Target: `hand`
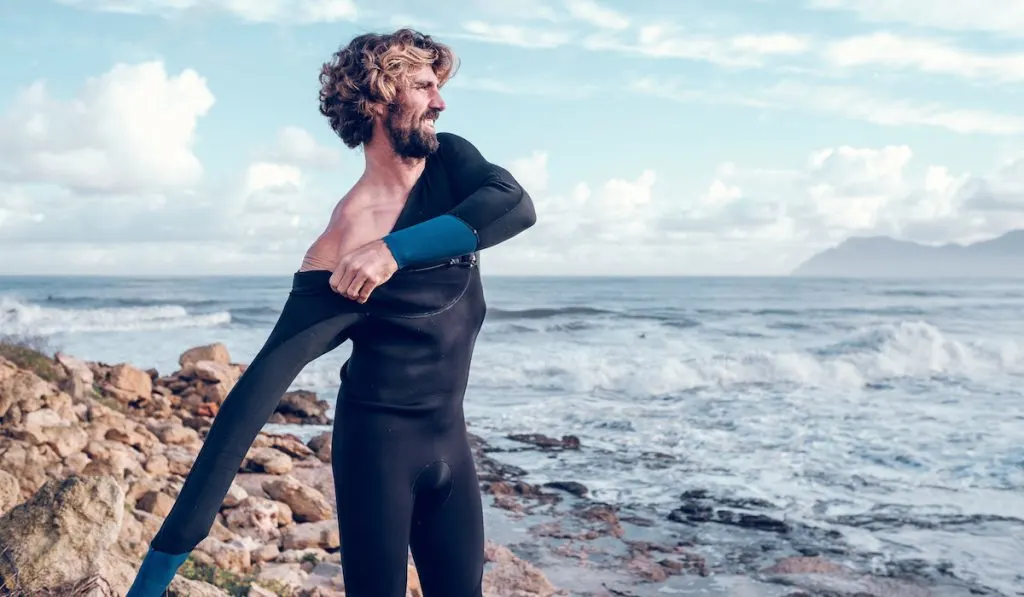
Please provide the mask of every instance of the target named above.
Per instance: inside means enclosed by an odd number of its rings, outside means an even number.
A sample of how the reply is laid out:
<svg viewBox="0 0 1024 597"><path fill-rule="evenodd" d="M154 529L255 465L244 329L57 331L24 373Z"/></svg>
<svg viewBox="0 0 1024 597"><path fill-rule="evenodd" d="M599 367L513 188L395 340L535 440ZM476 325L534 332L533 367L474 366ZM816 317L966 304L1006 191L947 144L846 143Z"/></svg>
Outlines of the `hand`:
<svg viewBox="0 0 1024 597"><path fill-rule="evenodd" d="M374 289L387 281L398 269L398 265L386 244L381 240L374 240L343 256L335 268L330 280L330 286L334 291L360 303L365 303Z"/></svg>

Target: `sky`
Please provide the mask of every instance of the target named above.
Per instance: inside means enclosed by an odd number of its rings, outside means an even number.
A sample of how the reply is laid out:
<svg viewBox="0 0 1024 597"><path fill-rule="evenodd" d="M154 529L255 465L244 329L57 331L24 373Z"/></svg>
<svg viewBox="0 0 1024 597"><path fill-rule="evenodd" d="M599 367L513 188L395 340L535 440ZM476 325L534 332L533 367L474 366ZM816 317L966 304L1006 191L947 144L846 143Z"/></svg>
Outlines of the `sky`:
<svg viewBox="0 0 1024 597"><path fill-rule="evenodd" d="M356 34L411 26L453 46L462 64L442 93L447 105L437 127L469 139L487 159L510 170L531 195L539 215L536 227L480 256L485 275L785 275L810 256L853 236L885 235L922 243L975 242L1024 226L1024 6L1021 0L444 0L6 0L0 11L0 274L285 275L295 271L336 204L363 171L363 154L345 147L318 112L319 68Z"/></svg>

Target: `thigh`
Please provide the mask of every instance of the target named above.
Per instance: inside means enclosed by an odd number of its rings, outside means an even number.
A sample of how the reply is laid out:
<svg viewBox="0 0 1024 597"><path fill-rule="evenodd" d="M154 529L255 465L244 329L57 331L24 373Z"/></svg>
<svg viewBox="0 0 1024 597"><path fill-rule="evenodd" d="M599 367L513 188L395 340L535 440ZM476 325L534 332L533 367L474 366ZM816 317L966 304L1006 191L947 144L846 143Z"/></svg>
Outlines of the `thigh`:
<svg viewBox="0 0 1024 597"><path fill-rule="evenodd" d="M452 491L442 503L432 503L428 501L418 502L414 509L411 536L411 546L424 597L481 597L484 562L484 537L481 496L472 458L466 445L464 456L452 466Z"/></svg>
<svg viewBox="0 0 1024 597"><path fill-rule="evenodd" d="M410 526L414 501L409 486L408 467L381 446L354 445L336 431L332 457L341 545L342 569L347 597L406 597ZM351 427L354 421L347 421L344 427Z"/></svg>

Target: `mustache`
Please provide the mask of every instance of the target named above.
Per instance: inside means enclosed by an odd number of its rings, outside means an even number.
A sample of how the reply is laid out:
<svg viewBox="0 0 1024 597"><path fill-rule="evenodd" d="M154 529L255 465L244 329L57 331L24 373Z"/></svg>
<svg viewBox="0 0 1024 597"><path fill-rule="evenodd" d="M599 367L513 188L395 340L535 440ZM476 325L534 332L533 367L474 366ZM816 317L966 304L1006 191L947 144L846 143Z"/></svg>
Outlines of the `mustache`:
<svg viewBox="0 0 1024 597"><path fill-rule="evenodd" d="M424 115L423 120L431 119L436 120L440 114L440 110L433 109L435 110L430 110Z"/></svg>

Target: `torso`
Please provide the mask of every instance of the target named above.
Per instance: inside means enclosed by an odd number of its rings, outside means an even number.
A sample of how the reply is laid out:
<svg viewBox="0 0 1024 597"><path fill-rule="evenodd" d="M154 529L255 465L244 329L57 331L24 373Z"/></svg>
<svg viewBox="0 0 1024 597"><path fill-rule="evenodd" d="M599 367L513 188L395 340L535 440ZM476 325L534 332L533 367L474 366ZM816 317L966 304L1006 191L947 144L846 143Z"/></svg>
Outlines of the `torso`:
<svg viewBox="0 0 1024 597"><path fill-rule="evenodd" d="M404 208L412 197L415 186L397 196L388 196L372 189L360 182L337 204L325 229L308 249L298 271L317 270L334 270L342 256L372 241L383 237L393 230Z"/></svg>
<svg viewBox="0 0 1024 597"><path fill-rule="evenodd" d="M397 408L414 408L455 413L460 409L467 381L475 340L485 317L486 308L476 254L463 258L401 270L375 291L364 306L365 318L351 329L351 355L342 368L340 399ZM427 158L424 170L403 205L393 201L388 209L381 200L373 210L339 213L337 231L328 230L312 247L308 256L310 263L329 266L337 255L396 230L411 226L447 212L465 198L456 196L443 163L443 152L438 152ZM340 203L340 209L361 204L353 199Z"/></svg>

